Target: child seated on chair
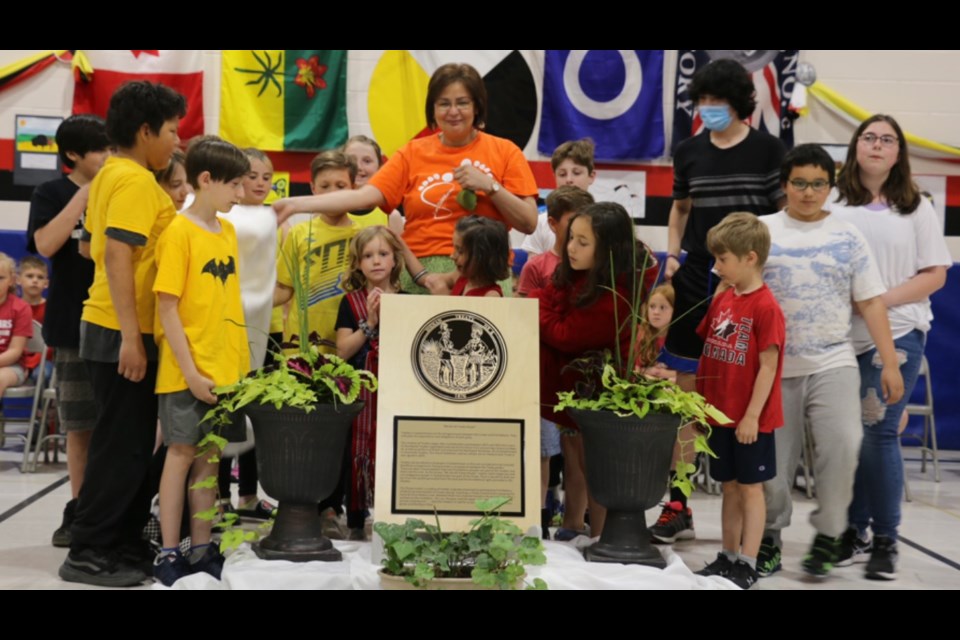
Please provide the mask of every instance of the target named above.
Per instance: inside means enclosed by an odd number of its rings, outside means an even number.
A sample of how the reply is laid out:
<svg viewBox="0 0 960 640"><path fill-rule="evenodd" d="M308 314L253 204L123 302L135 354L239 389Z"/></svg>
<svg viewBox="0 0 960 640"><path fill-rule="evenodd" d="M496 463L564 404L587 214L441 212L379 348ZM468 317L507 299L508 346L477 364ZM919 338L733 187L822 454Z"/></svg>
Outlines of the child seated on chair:
<svg viewBox="0 0 960 640"><path fill-rule="evenodd" d="M30 306L33 319L42 325L45 321L46 301L43 295L49 284L47 264L38 256L26 255L19 262L17 279L20 289L20 298ZM26 367L31 381L36 382L38 374L37 369L41 360L41 353L27 352L26 361ZM49 381L53 371L53 348L48 348L44 371L44 380Z"/></svg>
<svg viewBox="0 0 960 640"><path fill-rule="evenodd" d="M26 379L28 371L25 362L26 355L25 348L27 342L33 335L32 313L29 305L14 294L16 283L16 269L14 260L4 253L0 253L0 399L9 387L22 385Z"/></svg>

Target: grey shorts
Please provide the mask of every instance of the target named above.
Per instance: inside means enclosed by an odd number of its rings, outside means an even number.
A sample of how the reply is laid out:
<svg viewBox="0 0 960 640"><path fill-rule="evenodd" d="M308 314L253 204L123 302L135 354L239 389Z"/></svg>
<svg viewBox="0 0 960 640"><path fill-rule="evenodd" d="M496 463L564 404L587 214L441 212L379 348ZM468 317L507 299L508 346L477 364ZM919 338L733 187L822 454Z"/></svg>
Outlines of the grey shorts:
<svg viewBox="0 0 960 640"><path fill-rule="evenodd" d="M97 411L88 370L84 360L79 357L79 349L58 347L54 353L54 367L56 379L56 398L58 417L65 431L87 431L95 428Z"/></svg>
<svg viewBox="0 0 960 640"><path fill-rule="evenodd" d="M164 444L169 447L173 444L182 444L194 446L213 428L210 422L200 424L204 417L213 406L197 400L189 390L158 394L159 416Z"/></svg>
<svg viewBox="0 0 960 640"><path fill-rule="evenodd" d="M540 422L540 442L541 458L548 458L561 453L560 432L556 424L541 417Z"/></svg>
<svg viewBox="0 0 960 640"><path fill-rule="evenodd" d="M17 376L15 384L12 386L22 386L27 379L28 371L22 366L18 364L12 364L2 368L11 369Z"/></svg>
<svg viewBox="0 0 960 640"><path fill-rule="evenodd" d="M158 394L159 416L164 444L168 446L172 444L183 444L194 446L208 433L213 429L212 422L201 422L213 406L197 400L188 389L171 393ZM236 420L220 429L220 435L230 442L241 442L246 439L245 420Z"/></svg>

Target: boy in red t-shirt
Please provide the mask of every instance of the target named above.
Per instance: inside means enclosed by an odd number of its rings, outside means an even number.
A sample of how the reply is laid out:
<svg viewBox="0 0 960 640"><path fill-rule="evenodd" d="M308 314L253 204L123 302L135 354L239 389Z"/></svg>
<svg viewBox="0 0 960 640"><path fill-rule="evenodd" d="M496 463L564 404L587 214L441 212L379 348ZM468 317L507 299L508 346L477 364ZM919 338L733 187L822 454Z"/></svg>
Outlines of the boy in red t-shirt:
<svg viewBox="0 0 960 640"><path fill-rule="evenodd" d="M724 576L745 590L757 581L756 561L765 524L765 506L763 482L777 475L774 430L784 425L780 383L785 332L785 319L779 305L762 278L762 269L770 250L771 241L767 226L751 213L734 213L710 230L707 236L707 247L715 259L715 271L723 282L697 332L705 342L698 369L697 390L733 421L728 427L714 425L709 442L719 458L711 464L711 476L723 484L722 529L722 550L714 561L697 574Z"/></svg>

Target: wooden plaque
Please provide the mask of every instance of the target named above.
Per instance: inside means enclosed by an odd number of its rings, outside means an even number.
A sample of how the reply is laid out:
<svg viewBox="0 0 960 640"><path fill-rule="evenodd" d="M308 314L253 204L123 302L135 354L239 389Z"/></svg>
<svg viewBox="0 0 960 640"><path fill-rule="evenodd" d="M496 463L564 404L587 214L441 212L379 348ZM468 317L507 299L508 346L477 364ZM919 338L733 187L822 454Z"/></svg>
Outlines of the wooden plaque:
<svg viewBox="0 0 960 640"><path fill-rule="evenodd" d="M477 514L473 501L504 495L513 499L502 512L523 528L540 525L539 348L538 304L537 300L438 296L389 295L382 298L381 310L375 516L377 521L402 522L408 517L433 518L435 508L444 530L466 529Z"/></svg>

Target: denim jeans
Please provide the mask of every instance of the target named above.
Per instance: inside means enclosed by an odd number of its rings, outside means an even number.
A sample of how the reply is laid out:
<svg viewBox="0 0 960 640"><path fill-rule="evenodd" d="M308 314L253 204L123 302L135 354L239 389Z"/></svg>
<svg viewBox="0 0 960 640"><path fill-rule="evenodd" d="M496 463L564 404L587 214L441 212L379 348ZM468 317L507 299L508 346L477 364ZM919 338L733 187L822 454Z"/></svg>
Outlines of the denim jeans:
<svg viewBox="0 0 960 640"><path fill-rule="evenodd" d="M903 467L899 444L898 426L902 412L909 399L917 380L925 343L925 332L915 330L908 334L894 340L904 384L905 393L900 401L892 405L883 405L880 381L882 366L876 349L872 349L858 356L861 378L861 397L864 432L854 490L854 497L849 509L850 524L862 534L871 526L874 534L896 538L901 516L900 504L903 490Z"/></svg>

